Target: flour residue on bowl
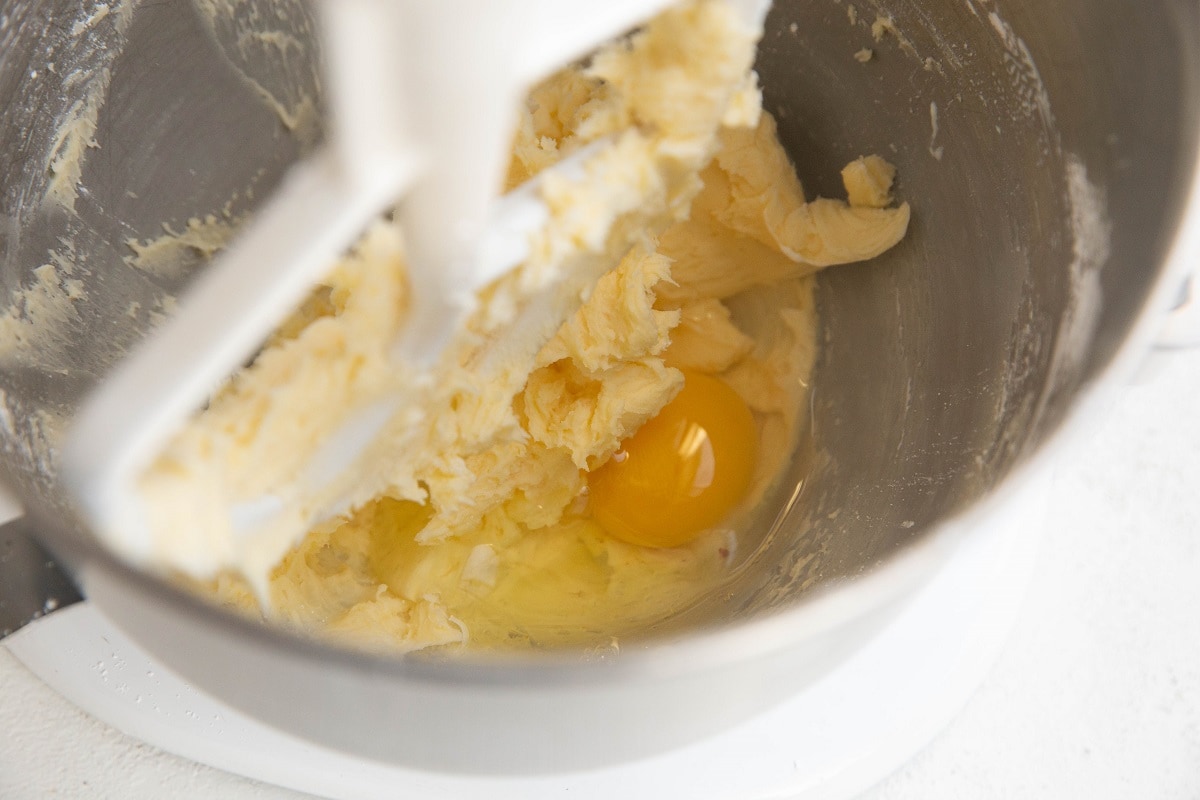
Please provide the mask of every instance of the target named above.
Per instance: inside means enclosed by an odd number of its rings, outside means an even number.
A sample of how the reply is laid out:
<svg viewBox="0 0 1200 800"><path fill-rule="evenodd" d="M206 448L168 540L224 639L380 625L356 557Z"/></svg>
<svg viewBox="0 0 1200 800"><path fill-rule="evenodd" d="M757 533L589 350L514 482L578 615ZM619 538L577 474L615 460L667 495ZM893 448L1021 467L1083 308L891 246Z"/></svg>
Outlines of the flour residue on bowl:
<svg viewBox="0 0 1200 800"><path fill-rule="evenodd" d="M924 52L907 33L904 26L893 14L886 4L880 0L866 0L875 12L873 20L861 13L856 6L852 4L847 6L847 18L851 26L863 26L869 31L873 41L877 46L882 44L889 38L895 41L901 52L919 64L926 72L935 72L944 78L947 74L942 62L946 58L952 66L957 66L957 57L953 51L941 37L934 37L941 58L935 58ZM874 59L875 51L865 47L855 55L862 64Z"/></svg>
<svg viewBox="0 0 1200 800"><path fill-rule="evenodd" d="M32 473L24 476L26 480L37 482L46 481L55 471L58 444L65 426L61 418L44 408L33 409L28 407L0 386L0 450L4 455L6 462L28 465Z"/></svg>
<svg viewBox="0 0 1200 800"><path fill-rule="evenodd" d="M1089 178L1086 166L1081 159L1068 154L1065 173L1072 240L1072 259L1069 266L1069 292L1067 305L1059 326L1052 356L1048 387L1043 400L1043 404L1061 388L1067 388L1080 377L1098 325L1103 305L1101 274L1110 254L1112 229L1105 192Z"/></svg>
<svg viewBox="0 0 1200 800"><path fill-rule="evenodd" d="M74 333L74 326L79 320L77 305L88 297L83 283L61 264L45 263L32 271L32 281L13 292L9 305L0 315L0 365L19 364L34 357L42 367L50 367L56 364L63 370L70 366L57 357L69 343Z"/></svg>
<svg viewBox="0 0 1200 800"><path fill-rule="evenodd" d="M197 263L209 260L229 243L237 229L237 222L229 212L228 205L222 215L212 214L188 219L182 229L177 231L167 223L163 224L164 235L147 240L127 239L126 243L133 253L124 260L128 265L156 276L171 278L178 278Z"/></svg>
<svg viewBox="0 0 1200 800"><path fill-rule="evenodd" d="M941 161L943 157L945 149L943 145L937 143L940 131L939 124L939 111L937 102L933 100L930 104L931 137L928 150L931 156L936 160Z"/></svg>
<svg viewBox="0 0 1200 800"><path fill-rule="evenodd" d="M111 65L121 50L119 43L123 41L132 19L134 7L133 0L120 0L114 4L96 4L89 13L87 9L70 31L71 46L78 51L70 56L72 69L63 82L64 95L78 95L58 123L51 145L46 167L50 179L46 187L46 198L68 211L74 211L87 152L99 146L96 137L100 112L107 97L112 75Z"/></svg>
<svg viewBox="0 0 1200 800"><path fill-rule="evenodd" d="M74 211L86 152L99 146L95 138L100 110L106 96L111 77L110 69L101 69L89 82L82 97L73 103L64 120L59 127L53 143L47 170L51 177L46 189L47 197L69 211Z"/></svg>
<svg viewBox="0 0 1200 800"><path fill-rule="evenodd" d="M321 86L317 59L300 37L312 40L313 22L307 4L294 0L192 0L195 9L228 66L262 103L274 113L288 132L303 143L310 144L317 139L321 122L319 107L315 94Z"/></svg>
<svg viewBox="0 0 1200 800"><path fill-rule="evenodd" d="M1010 24L996 12L988 12L988 19L1005 50L1008 73L1022 100L1022 110L1027 114L1036 114L1040 119L1043 127L1047 132L1056 130L1056 126L1047 89L1033 58L1024 40L1020 38Z"/></svg>

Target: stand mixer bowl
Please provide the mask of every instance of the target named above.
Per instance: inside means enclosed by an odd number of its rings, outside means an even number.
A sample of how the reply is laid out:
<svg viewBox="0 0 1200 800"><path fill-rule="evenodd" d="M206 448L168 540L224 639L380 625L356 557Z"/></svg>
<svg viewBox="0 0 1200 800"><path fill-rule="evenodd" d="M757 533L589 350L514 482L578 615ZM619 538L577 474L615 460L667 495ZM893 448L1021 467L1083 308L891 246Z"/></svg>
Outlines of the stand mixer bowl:
<svg viewBox="0 0 1200 800"><path fill-rule="evenodd" d="M778 513L744 538L740 565L723 591L615 651L557 651L498 657L388 659L344 651L238 619L117 561L86 534L55 479L55 443L83 396L153 324L212 250L196 238L171 271L146 271L127 264L128 240L146 241L211 213L217 221L249 212L297 157L321 137L319 61L309 9L299 0L201 0L135 5L8 0L0 17L0 289L16 303L0 323L0 444L4 479L39 523L45 543L70 564L86 595L150 653L198 687L288 732L345 751L428 769L499 774L584 768L659 752L728 726L810 684L869 639L931 576L960 538L996 522L1002 504L1016 502L1029 461L1052 453L1065 422L1086 423L1085 404L1143 347L1179 273L1197 253L1197 147L1200 140L1200 5L1192 0L1131 4L1118 0L866 0L854 9L838 0L778 0L758 55L765 100L809 194L837 194L838 167L863 154L880 153L899 167L898 194L915 209L908 239L874 263L824 272L817 284L823 344L814 380L812 421L777 492ZM77 299L39 312L37 287L50 280ZM54 323L47 332L20 326L34 318Z"/></svg>

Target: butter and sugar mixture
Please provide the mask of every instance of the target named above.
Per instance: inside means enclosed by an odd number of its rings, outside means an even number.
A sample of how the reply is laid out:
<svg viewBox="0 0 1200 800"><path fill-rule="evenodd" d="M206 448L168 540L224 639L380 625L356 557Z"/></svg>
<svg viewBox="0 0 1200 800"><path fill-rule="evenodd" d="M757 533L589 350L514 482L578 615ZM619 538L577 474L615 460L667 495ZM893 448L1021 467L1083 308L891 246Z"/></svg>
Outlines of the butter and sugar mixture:
<svg viewBox="0 0 1200 800"><path fill-rule="evenodd" d="M855 161L842 172L849 201L805 198L758 90L752 66L755 43L723 3L699 1L672 8L640 31L536 87L527 102L514 143L509 180L515 186L600 138L615 137L615 145L584 181L547 180L541 190L551 213L527 263L480 293L480 304L442 366L415 392L416 373L393 356L409 303L402 233L389 220L376 223L260 354L180 432L140 484L163 563L180 563L178 552L195 554L192 576L228 604L362 647L396 652L447 644L551 646L599 641L652 624L689 605L720 582L737 546L737 530L767 491L794 446L817 344L812 274L823 267L869 259L894 246L906 233L910 209L892 204L893 168L875 156ZM363 456L325 489L297 496L255 537L239 536L230 519L245 501L299 483L296 473L328 451L327 435L404 390L416 400L397 409ZM334 497L341 513L319 519Z"/></svg>

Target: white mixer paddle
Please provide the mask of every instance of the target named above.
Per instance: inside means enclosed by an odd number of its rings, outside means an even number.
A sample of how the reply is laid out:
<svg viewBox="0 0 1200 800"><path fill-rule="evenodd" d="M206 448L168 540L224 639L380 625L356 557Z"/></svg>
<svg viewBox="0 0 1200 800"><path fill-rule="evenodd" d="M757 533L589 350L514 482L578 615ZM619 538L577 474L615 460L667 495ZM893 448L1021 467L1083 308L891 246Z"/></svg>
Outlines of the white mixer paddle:
<svg viewBox="0 0 1200 800"><path fill-rule="evenodd" d="M294 168L229 248L196 279L179 301L177 313L122 362L80 411L64 452L63 473L90 521L129 558L142 564L151 558L153 545L135 483L178 429L232 373L245 363L371 222L401 200L400 213L414 301L401 349L411 362L431 366L473 305L476 291L526 258L529 235L548 214L534 191L516 191L497 204L519 102L533 83L670 5L669 0L537 0L430 2L423 0L325 0L319 7L327 58L331 117L327 146ZM747 23L760 30L767 1L745 1ZM361 448L387 417L378 413L350 443ZM261 507L242 509L249 523L273 510L276 498L265 498Z"/></svg>

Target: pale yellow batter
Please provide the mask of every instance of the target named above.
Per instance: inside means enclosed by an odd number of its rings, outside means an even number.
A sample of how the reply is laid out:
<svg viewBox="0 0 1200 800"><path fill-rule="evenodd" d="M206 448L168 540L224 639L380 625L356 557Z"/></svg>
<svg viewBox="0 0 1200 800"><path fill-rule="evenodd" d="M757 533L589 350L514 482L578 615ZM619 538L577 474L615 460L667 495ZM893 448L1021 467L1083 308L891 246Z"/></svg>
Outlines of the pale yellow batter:
<svg viewBox="0 0 1200 800"><path fill-rule="evenodd" d="M875 156L852 163L843 174L849 200L806 201L750 73L754 42L730 28L722 5L700 1L668 12L631 41L606 48L586 67L562 73L533 91L515 143L509 181L519 183L595 138L630 129L607 168L644 173L661 213L635 232L620 229L620 198L547 187L553 219L529 263L488 290L455 351L458 366L438 372L424 414L395 418L357 468L346 514L316 525L296 548L285 524L253 544L220 535L231 501L272 491L319 450L318 438L413 375L393 361L390 346L403 324L407 300L402 238L394 225L380 221L249 367L242 371L178 437L141 483L164 552L194 552L208 558L210 585L226 603L255 612L264 594L269 616L299 628L340 637L361 647L398 651L461 642L485 646L597 642L646 626L686 606L719 582L737 546L737 528L769 487L794 443L816 349L812 274L822 267L873 258L905 236L909 206L890 207L894 169ZM622 445L680 392L686 372L719 376L752 412L758 441L748 492L727 517L681 548L657 549L627 544L608 535L588 510L588 474L623 454ZM585 261L577 292L560 296L561 323L549 339L503 338L522 308L522 292L549 269L569 265L574 251L598 252L617 266L598 279L600 256ZM590 241L598 220L616 221L606 240Z"/></svg>

